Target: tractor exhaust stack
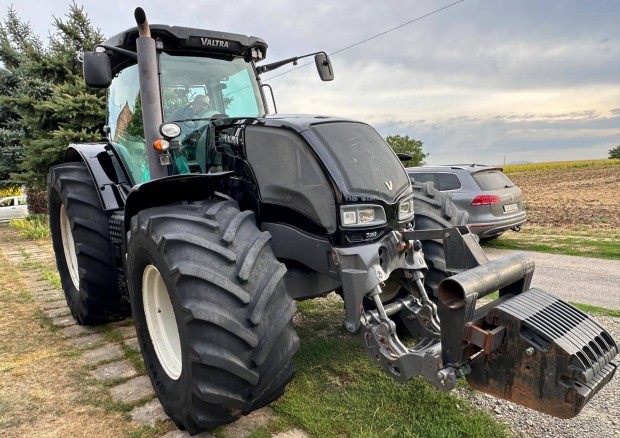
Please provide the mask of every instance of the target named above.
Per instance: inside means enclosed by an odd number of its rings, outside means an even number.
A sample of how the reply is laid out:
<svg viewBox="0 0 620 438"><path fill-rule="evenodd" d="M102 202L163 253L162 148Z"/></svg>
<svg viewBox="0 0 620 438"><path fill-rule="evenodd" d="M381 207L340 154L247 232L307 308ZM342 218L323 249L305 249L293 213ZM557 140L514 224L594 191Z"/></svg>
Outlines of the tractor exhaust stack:
<svg viewBox="0 0 620 438"><path fill-rule="evenodd" d="M137 56L139 72L140 94L144 131L147 153L148 165L151 179L168 176L167 167L160 164L159 157L160 153L152 147L154 141L160 138L159 127L163 123L161 98L160 94L159 77L156 46L156 42L151 36L150 28L144 10L138 6L134 13L140 36L136 41Z"/></svg>

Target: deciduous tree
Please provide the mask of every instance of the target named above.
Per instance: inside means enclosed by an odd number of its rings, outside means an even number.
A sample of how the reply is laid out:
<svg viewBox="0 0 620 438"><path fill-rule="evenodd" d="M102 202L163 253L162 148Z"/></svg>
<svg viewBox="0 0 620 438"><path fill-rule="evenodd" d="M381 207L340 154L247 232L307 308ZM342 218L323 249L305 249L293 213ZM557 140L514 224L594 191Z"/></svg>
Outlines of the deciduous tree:
<svg viewBox="0 0 620 438"><path fill-rule="evenodd" d="M404 136L396 135L390 135L385 138L387 142L396 153L407 154L411 156L412 160L403 161L403 165L407 167L424 165L426 161L424 161L428 154L423 152L423 142L409 137L408 135Z"/></svg>

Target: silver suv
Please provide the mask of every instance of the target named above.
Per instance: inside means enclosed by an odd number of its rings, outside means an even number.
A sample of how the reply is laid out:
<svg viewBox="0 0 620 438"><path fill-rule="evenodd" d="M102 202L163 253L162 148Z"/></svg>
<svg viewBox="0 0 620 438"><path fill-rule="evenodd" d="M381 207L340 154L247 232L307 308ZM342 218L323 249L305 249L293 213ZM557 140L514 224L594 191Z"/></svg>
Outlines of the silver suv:
<svg viewBox="0 0 620 438"><path fill-rule="evenodd" d="M451 165L416 167L406 168L411 179L417 182L432 182L438 190L450 193L455 204L469 213L468 225L472 233L476 234L482 239L492 239L498 237L507 230L519 231L526 220L526 214L523 204L522 191L502 172L503 168L474 164L469 165Z"/></svg>

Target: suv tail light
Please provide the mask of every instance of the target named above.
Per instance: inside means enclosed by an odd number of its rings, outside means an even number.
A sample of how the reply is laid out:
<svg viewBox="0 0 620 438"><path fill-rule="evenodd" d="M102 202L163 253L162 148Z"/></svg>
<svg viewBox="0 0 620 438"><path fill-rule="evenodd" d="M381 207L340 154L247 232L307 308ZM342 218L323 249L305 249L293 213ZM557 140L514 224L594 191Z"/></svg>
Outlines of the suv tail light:
<svg viewBox="0 0 620 438"><path fill-rule="evenodd" d="M500 201L500 197L495 195L479 195L472 201L471 206L477 206L490 205L501 202Z"/></svg>

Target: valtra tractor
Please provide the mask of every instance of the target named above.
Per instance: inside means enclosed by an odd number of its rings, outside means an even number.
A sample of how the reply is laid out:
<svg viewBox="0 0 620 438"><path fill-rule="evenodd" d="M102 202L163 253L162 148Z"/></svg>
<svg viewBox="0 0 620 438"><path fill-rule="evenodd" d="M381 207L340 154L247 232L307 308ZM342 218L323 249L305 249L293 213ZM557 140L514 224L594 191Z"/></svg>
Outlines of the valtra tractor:
<svg viewBox="0 0 620 438"><path fill-rule="evenodd" d="M356 121L326 116L267 114L268 85L261 83L260 75L303 57L263 65L268 45L261 38L197 29L148 24L142 8L135 11L137 26L115 36L83 56L85 83L107 89L107 142L69 145L63 163L50 169L48 182L50 224L57 265L68 304L78 324L93 325L133 316L146 369L163 408L177 426L193 434L232 421L277 399L295 373L293 358L299 344L291 321L296 311L295 301L323 296L335 290L344 300L344 325L376 364L399 382L419 375L440 390L449 392L461 376L477 389L561 418L572 418L615 374L618 345L601 325L579 310L540 289L530 288L535 263L520 253L489 261L465 224L467 215L455 208L448 196L427 185L411 183L398 157L371 126ZM321 80L333 80L332 66L326 53L312 53ZM477 300L499 290L499 298L477 307Z"/></svg>

